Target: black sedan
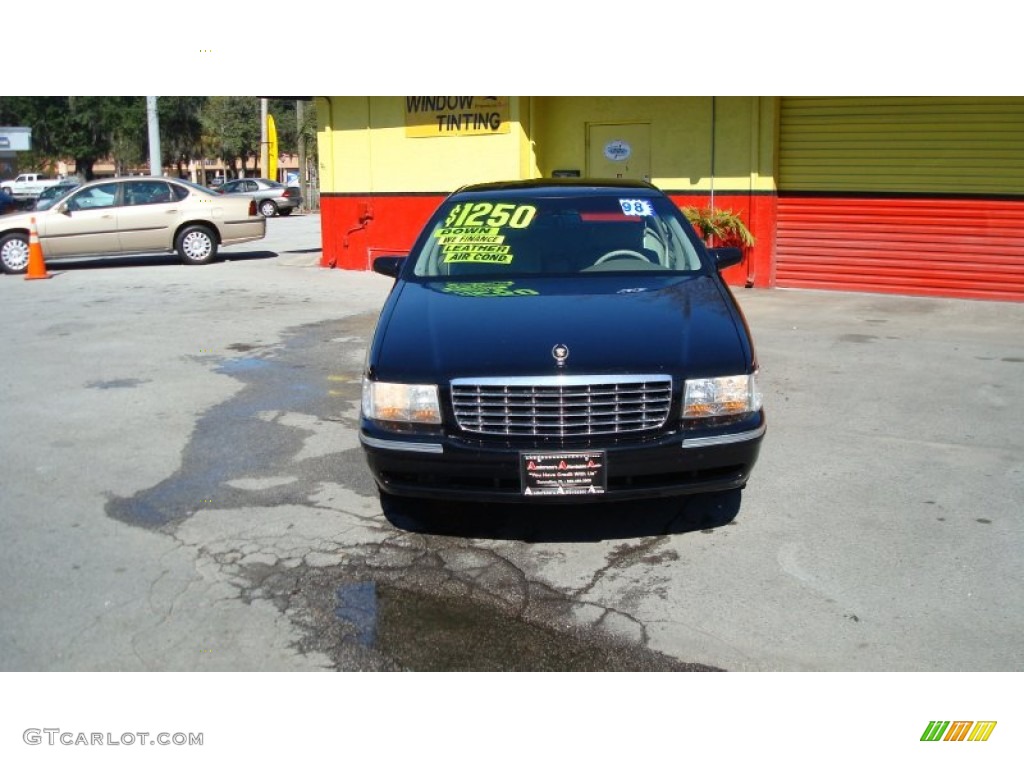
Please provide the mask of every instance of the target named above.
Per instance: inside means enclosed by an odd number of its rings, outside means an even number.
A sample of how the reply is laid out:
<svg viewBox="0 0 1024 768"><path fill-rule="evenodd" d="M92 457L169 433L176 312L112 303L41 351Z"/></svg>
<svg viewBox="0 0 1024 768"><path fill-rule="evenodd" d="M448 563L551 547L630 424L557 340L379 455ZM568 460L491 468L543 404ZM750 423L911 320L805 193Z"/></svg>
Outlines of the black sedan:
<svg viewBox="0 0 1024 768"><path fill-rule="evenodd" d="M740 250L706 248L674 203L656 187L640 182L551 179L467 186L448 197L426 225L407 257L378 257L373 264L376 272L396 278L375 330L364 373L360 438L380 493L433 498L503 501L596 501L708 492L744 487L756 461L766 426L757 379L758 367L748 325L718 270L741 260Z"/></svg>

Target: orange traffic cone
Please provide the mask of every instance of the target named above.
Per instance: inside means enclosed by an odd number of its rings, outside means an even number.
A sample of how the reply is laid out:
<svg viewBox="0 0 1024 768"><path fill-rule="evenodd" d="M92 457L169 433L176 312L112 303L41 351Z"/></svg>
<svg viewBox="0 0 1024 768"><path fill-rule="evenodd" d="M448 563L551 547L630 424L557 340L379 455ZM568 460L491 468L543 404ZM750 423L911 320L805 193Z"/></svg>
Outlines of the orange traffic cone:
<svg viewBox="0 0 1024 768"><path fill-rule="evenodd" d="M40 244L36 227L36 221L34 217L31 220L29 240L29 255L26 275L24 279L43 279L53 277L47 271Z"/></svg>

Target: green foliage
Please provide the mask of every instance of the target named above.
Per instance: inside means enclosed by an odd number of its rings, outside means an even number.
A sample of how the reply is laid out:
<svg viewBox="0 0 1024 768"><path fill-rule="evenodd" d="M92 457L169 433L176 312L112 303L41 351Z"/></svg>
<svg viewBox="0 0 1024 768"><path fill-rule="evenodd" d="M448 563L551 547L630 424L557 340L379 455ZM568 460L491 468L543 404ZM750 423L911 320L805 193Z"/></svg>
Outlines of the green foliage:
<svg viewBox="0 0 1024 768"><path fill-rule="evenodd" d="M75 159L77 173L87 179L92 178L92 166L101 158L112 157L118 165L137 164L148 155L148 138L146 130L145 97L47 96L43 97L6 97L0 100L0 122L11 125L23 125L31 128L33 149L27 156L19 158L19 167L31 164L32 168L53 169L61 159Z"/></svg>
<svg viewBox="0 0 1024 768"><path fill-rule="evenodd" d="M297 125L295 100L269 99L268 112L273 117L277 132L279 152L283 154L293 154L297 152Z"/></svg>
<svg viewBox="0 0 1024 768"><path fill-rule="evenodd" d="M78 96L0 97L0 124L32 127L33 151L18 155L18 168L53 172L60 160L75 159L78 174L91 179L93 163L103 158L111 157L119 174L148 163L149 147L147 106L145 96L101 97ZM253 168L258 165L261 138L260 101L257 97L162 96L157 99L160 128L162 163L182 171L190 160L204 156L222 160L234 169L240 161ZM280 153L297 153L299 132L295 100L270 99L269 112L275 117ZM306 139L306 154L313 156L316 150L316 117L311 105L306 105L301 131Z"/></svg>
<svg viewBox="0 0 1024 768"><path fill-rule="evenodd" d="M33 153L29 160L46 167L53 167L59 160L69 157L74 158L81 173L88 179L91 175L92 165L100 158L111 153L111 123L117 119L120 105L113 102L118 100L105 97L73 96L51 96L47 97L5 97L0 106L0 123L25 126L32 128Z"/></svg>
<svg viewBox="0 0 1024 768"><path fill-rule="evenodd" d="M177 166L179 174L191 159L200 157L202 152L203 126L200 116L208 98L192 96L174 96L172 97L158 97L157 102L161 140L161 150L164 164Z"/></svg>
<svg viewBox="0 0 1024 768"><path fill-rule="evenodd" d="M739 214L728 210L708 208L684 207L682 212L696 228L706 242L724 246L732 246L749 247L754 245L755 238L743 222Z"/></svg>
<svg viewBox="0 0 1024 768"><path fill-rule="evenodd" d="M279 152L283 154L297 154L300 135L305 139L305 147L307 155L315 154L316 142L316 119L315 110L311 102L306 102L303 111L303 126L298 126L297 107L296 99L269 99L268 112L274 117L278 138Z"/></svg>
<svg viewBox="0 0 1024 768"><path fill-rule="evenodd" d="M202 143L205 156L220 159L231 168L236 168L236 160L241 160L245 168L251 158L256 166L260 153L261 132L259 99L254 97L215 96L208 98L202 110L200 119L203 133Z"/></svg>
<svg viewBox="0 0 1024 768"><path fill-rule="evenodd" d="M110 97L104 106L106 111L110 150L118 174L125 174L129 167L137 167L146 163L149 155L146 97Z"/></svg>

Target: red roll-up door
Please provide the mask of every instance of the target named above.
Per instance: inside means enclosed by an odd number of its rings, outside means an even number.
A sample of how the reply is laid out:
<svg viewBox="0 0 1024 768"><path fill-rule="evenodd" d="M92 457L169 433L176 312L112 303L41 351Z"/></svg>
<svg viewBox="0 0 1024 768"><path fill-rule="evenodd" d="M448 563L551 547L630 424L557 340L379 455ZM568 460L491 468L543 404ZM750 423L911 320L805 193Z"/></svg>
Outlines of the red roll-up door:
<svg viewBox="0 0 1024 768"><path fill-rule="evenodd" d="M781 106L775 285L782 286L999 299L1024 300L1024 98L884 98L848 97L844 98L782 98Z"/></svg>

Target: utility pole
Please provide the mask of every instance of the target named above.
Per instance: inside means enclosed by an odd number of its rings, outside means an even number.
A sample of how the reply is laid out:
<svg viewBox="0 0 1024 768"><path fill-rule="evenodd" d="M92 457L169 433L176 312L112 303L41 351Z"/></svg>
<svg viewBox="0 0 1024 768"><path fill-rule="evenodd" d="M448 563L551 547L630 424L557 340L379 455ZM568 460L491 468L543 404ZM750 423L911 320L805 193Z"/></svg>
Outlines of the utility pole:
<svg viewBox="0 0 1024 768"><path fill-rule="evenodd" d="M156 96L147 96L148 136L149 140L150 172L151 176L158 177L163 175L163 167L160 143L159 122Z"/></svg>
<svg viewBox="0 0 1024 768"><path fill-rule="evenodd" d="M299 179L299 184L300 192L303 202L303 206L308 209L309 205L306 164L306 154L305 139L303 131L304 123L304 102L297 99L296 104L298 147Z"/></svg>
<svg viewBox="0 0 1024 768"><path fill-rule="evenodd" d="M260 119L261 123L261 143L260 166L260 175L266 179L269 167L269 140L267 127L268 105L268 98L261 98L261 115Z"/></svg>

